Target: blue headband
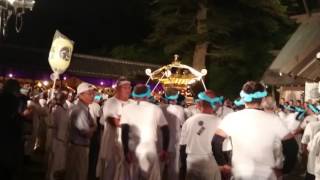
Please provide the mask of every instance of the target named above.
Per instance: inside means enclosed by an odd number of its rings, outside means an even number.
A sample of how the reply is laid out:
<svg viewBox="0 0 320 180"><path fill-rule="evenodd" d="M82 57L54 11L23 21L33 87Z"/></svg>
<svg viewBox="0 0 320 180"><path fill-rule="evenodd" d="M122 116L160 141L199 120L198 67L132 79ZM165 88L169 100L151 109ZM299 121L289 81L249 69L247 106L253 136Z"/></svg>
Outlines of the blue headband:
<svg viewBox="0 0 320 180"><path fill-rule="evenodd" d="M296 118L296 119L300 121L304 119L305 115L305 111L303 112L299 112Z"/></svg>
<svg viewBox="0 0 320 180"><path fill-rule="evenodd" d="M304 111L306 110L300 107L296 106L297 107L294 107L296 112L302 113L306 112Z"/></svg>
<svg viewBox="0 0 320 180"><path fill-rule="evenodd" d="M244 103L252 102L254 98L255 99L260 99L267 96L267 92L266 91L260 92L260 91L250 94L252 93L248 94L243 91L242 92L241 90L240 95L242 101L243 99Z"/></svg>
<svg viewBox="0 0 320 180"><path fill-rule="evenodd" d="M177 100L179 96L179 92L178 91L176 95L172 95L168 96L169 95L165 94L165 98L168 100Z"/></svg>
<svg viewBox="0 0 320 180"><path fill-rule="evenodd" d="M147 91L145 93L141 94L136 94L133 90L132 95L132 97L137 98L145 98L145 97L149 98L151 95L151 91L149 86L147 86Z"/></svg>
<svg viewBox="0 0 320 180"><path fill-rule="evenodd" d="M216 98L219 98L220 101L218 102L221 104L223 104L224 98L223 96L221 96Z"/></svg>
<svg viewBox="0 0 320 180"><path fill-rule="evenodd" d="M239 100L234 100L234 103L237 107L242 106L245 104L243 100L241 99L237 99Z"/></svg>
<svg viewBox="0 0 320 180"><path fill-rule="evenodd" d="M286 110L292 111L296 111L294 107L289 105L285 106L284 106Z"/></svg>
<svg viewBox="0 0 320 180"><path fill-rule="evenodd" d="M318 108L317 108L312 104L308 104L307 107L315 113L319 114L320 112Z"/></svg>
<svg viewBox="0 0 320 180"><path fill-rule="evenodd" d="M217 107L215 106L217 103L221 103L221 97L209 98L211 97L207 96L205 92L200 92L198 95L198 97L199 99L207 102L211 104L212 108L214 109Z"/></svg>

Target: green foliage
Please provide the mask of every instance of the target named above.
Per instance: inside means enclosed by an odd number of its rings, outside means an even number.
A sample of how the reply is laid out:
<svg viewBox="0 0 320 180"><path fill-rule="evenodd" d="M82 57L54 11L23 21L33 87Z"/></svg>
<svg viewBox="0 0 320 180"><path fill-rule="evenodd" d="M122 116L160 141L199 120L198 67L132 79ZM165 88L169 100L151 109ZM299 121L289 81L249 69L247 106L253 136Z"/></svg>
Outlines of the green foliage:
<svg viewBox="0 0 320 180"><path fill-rule="evenodd" d="M207 78L208 87L228 96L233 98L237 97L240 89L243 83L248 80L255 80L259 81L263 73L274 58L269 52L274 49L280 49L287 40L294 27L292 21L291 23L285 13L285 8L277 1L271 0L265 1L242 0L233 2L232 6L230 3L221 1L217 3L212 3L209 15L209 20L213 19L214 23L209 24L210 40L211 44L209 50L206 64L209 71ZM220 29L217 34L216 29Z"/></svg>
<svg viewBox="0 0 320 180"><path fill-rule="evenodd" d="M132 61L143 62L151 63L156 64L166 64L170 62L169 59L171 57L166 56L160 51L156 49L152 49L145 47L140 44L135 45L119 46L115 48L109 53L111 57L115 57L119 59L123 59Z"/></svg>
<svg viewBox="0 0 320 180"><path fill-rule="evenodd" d="M207 8L207 19L206 21L208 32L201 36L197 35L196 30L196 17L198 6L198 0L158 0L150 5L150 14L146 14L149 20L151 32L140 42L133 45L127 45L116 47L111 52L111 56L124 59L134 59L161 64L169 63L173 54L178 53L182 58L182 62L191 65L195 46L198 41L208 41L209 43L206 65L209 73L206 78L206 82L208 87L221 93L227 96L234 97L238 95L239 90L244 82L248 80L259 80L265 70L274 58L269 52L275 49L280 49L288 39L295 27L286 14L286 7L281 5L279 0L265 0L261 1L253 0L215 0L206 2Z"/></svg>

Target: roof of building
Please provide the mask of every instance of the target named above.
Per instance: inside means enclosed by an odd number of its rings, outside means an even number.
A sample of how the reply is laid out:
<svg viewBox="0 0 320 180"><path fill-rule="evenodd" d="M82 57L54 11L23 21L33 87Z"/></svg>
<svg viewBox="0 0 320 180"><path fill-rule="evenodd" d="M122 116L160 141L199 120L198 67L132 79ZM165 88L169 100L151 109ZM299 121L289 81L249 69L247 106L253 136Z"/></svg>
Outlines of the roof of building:
<svg viewBox="0 0 320 180"><path fill-rule="evenodd" d="M131 79L146 79L145 69L149 68L154 70L160 67L160 65L138 62L129 61L89 55L74 53L72 57L71 63L69 67L65 73L78 76L90 77L109 78L116 78L120 76L125 76ZM45 50L29 48L7 45L0 45L0 54L2 74L11 69L17 69L20 71L25 71L24 74L35 74L39 72L43 72L50 73L52 72L49 65L48 60L49 50Z"/></svg>
<svg viewBox="0 0 320 180"><path fill-rule="evenodd" d="M316 55L320 50L320 14L313 14L312 16L304 20L283 48L270 66L265 72L263 77L263 81L268 84L279 85L300 84L304 84L305 81L314 81L320 79L320 62L316 60Z"/></svg>

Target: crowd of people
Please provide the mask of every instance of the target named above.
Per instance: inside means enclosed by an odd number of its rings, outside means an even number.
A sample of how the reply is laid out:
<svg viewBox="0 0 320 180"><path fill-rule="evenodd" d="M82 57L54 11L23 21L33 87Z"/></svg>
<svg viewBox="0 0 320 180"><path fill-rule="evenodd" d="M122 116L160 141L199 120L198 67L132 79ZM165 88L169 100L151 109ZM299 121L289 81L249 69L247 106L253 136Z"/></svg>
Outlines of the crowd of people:
<svg viewBox="0 0 320 180"><path fill-rule="evenodd" d="M194 97L194 104L188 105L180 101L179 89L167 88L162 98L157 101L152 97L152 91L147 84L138 84L133 87L130 81L124 77L120 77L117 82L115 95L106 99L96 93L96 89L94 85L84 82L78 85L76 93L60 90L55 90L53 98L43 95L29 97L16 80L12 79L6 81L0 93L1 131L2 143L0 161L0 179L16 180L22 179L21 174L25 162L32 160L33 153L42 152L44 161L46 165L46 176L42 179L53 180L91 180L95 179L106 180L215 180L275 180L286 179L287 175L294 170L297 164L305 168L305 180L320 180L320 111L317 104L298 101L285 102L282 98L278 104L267 92L263 85L253 81L249 81L243 85L239 98L234 103L218 95L213 90L208 90L201 92Z"/></svg>

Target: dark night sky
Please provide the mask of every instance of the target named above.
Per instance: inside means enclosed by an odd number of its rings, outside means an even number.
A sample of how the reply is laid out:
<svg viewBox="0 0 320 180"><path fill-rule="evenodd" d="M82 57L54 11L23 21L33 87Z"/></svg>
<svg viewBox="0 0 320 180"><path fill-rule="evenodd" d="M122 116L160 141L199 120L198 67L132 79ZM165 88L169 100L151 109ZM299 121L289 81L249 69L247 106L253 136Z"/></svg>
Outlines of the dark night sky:
<svg viewBox="0 0 320 180"><path fill-rule="evenodd" d="M28 11L24 16L24 25L20 34L16 34L14 30L14 18L11 18L8 37L5 39L5 43L12 44L22 45L26 47L31 47L45 49L50 48L53 36L56 29L60 30L64 34L75 41L75 52L85 53L89 53L103 47L109 49L117 45L125 44L139 41L143 39L147 33L148 26L146 13L147 9L139 0L65 0L37 0L32 12Z"/></svg>

